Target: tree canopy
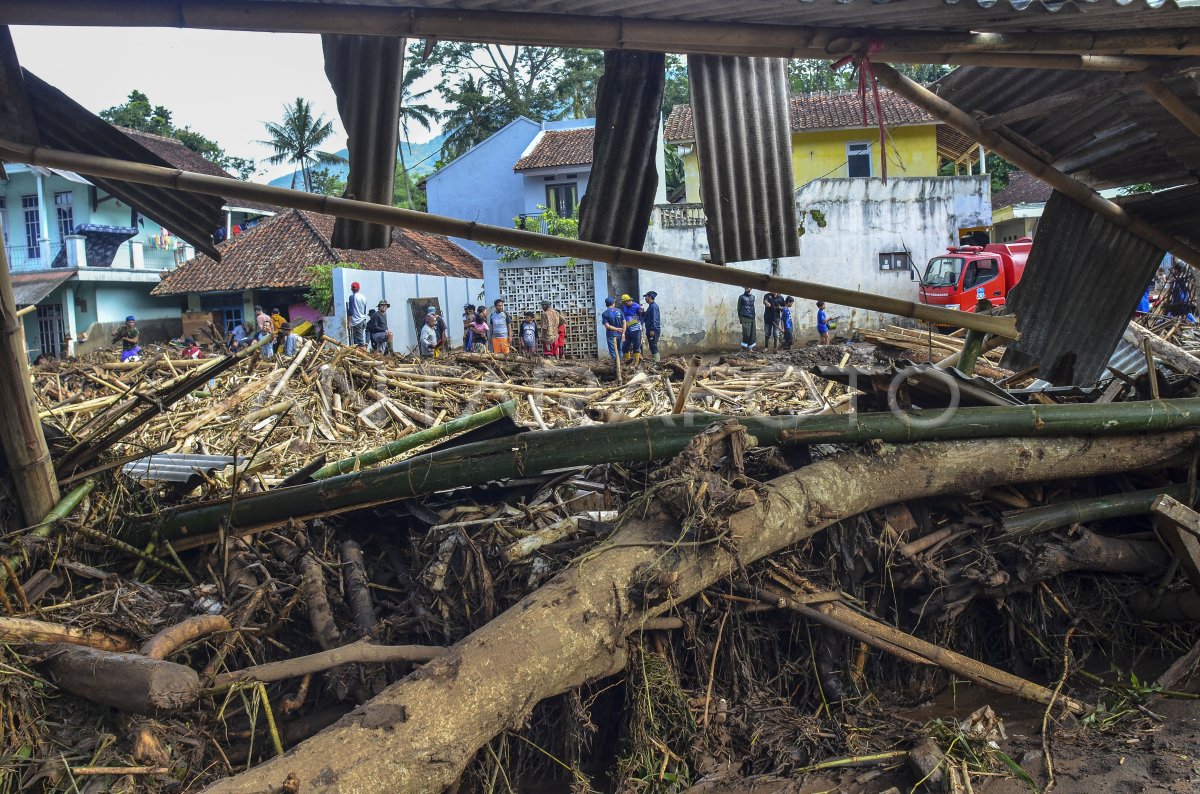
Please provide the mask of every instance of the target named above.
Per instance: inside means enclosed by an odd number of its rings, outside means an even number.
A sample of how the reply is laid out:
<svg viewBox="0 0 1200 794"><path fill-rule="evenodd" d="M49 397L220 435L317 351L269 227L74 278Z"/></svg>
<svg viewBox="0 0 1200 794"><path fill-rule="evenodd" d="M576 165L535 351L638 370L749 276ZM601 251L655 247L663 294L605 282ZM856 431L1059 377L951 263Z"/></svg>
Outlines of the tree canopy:
<svg viewBox="0 0 1200 794"><path fill-rule="evenodd" d="M129 94L125 103L100 111L100 117L111 124L176 139L211 162L228 171L234 172L242 179L248 179L255 171L254 159L231 156L216 141L188 127L177 127L173 124L171 111L163 105L152 105L147 95L135 88Z"/></svg>

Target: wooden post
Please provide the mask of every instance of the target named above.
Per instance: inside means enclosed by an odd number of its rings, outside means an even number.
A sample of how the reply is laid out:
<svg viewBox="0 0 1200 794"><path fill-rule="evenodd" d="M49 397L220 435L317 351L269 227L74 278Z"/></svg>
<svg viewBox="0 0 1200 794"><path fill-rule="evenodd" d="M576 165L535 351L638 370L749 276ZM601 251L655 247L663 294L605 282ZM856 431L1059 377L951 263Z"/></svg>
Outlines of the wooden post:
<svg viewBox="0 0 1200 794"><path fill-rule="evenodd" d="M686 370L684 379L681 386L672 409L672 414L681 414L684 410L693 385L702 362L700 355L693 355Z"/></svg>
<svg viewBox="0 0 1200 794"><path fill-rule="evenodd" d="M1200 529L1200 515L1185 504L1166 493L1156 499L1151 509L1157 518L1156 525L1163 538L1179 562L1194 590L1200 591Z"/></svg>
<svg viewBox="0 0 1200 794"><path fill-rule="evenodd" d="M23 324L17 313L8 262L4 250L0 246L0 436L13 478L25 523L35 524L52 511L59 499L58 487L48 449L37 414L24 341Z"/></svg>

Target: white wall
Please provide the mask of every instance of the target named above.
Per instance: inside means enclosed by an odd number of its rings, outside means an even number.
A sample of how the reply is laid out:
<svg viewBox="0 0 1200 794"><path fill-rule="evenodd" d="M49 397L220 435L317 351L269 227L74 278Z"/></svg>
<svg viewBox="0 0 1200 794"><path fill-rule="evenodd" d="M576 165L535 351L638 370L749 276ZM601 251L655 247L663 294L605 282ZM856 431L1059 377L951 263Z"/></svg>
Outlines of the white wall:
<svg viewBox="0 0 1200 794"><path fill-rule="evenodd" d="M879 270L879 253L907 251L918 268L956 242L958 229L988 224L990 217L990 190L987 176L889 179L886 185L875 179L822 179L808 183L796 192L797 210L804 232L800 237L800 256L776 261L779 276L911 300L919 300L917 284L912 272ZM739 288L642 271L641 290L657 290L664 320L663 347L673 353L737 348L741 333L735 310ZM705 228L667 229L659 225L657 211L644 250L697 260L709 251ZM839 320L838 334L846 335L855 328L876 328L896 321L896 317L831 304L826 308L831 318ZM799 343L815 337L815 302L799 300L793 316ZM728 265L758 273L772 272L772 262L765 260ZM760 341L762 337L761 304L757 311Z"/></svg>
<svg viewBox="0 0 1200 794"><path fill-rule="evenodd" d="M334 323L326 328L327 334L343 342L347 341L346 309L351 283L357 282L370 310L382 299L386 299L391 305L387 312L388 326L393 334L393 348L400 353L412 352L417 346L417 331L409 306L409 298L436 298L447 321L452 345L461 346L461 314L464 303L482 304L483 279L474 279L339 268L333 270L334 306Z"/></svg>

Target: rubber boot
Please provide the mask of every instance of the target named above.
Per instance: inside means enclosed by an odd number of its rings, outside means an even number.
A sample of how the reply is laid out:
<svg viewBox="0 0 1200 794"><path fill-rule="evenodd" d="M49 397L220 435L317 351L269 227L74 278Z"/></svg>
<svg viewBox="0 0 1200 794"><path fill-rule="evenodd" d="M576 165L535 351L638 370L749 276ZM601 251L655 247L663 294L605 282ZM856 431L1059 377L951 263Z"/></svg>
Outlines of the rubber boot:
<svg viewBox="0 0 1200 794"><path fill-rule="evenodd" d="M634 369L640 368L640 366L642 355L640 352L634 352L632 355L632 365Z"/></svg>
<svg viewBox="0 0 1200 794"><path fill-rule="evenodd" d="M654 353L653 354L653 360L655 363L659 363L661 359L660 357L660 353L656 352Z"/></svg>

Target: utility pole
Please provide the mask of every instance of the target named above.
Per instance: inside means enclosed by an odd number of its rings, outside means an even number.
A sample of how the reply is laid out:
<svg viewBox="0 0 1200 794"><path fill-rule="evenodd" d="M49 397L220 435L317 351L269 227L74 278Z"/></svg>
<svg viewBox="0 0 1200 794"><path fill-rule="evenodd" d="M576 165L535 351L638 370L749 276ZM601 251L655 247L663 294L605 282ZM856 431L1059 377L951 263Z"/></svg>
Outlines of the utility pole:
<svg viewBox="0 0 1200 794"><path fill-rule="evenodd" d="M17 314L15 301L6 253L0 245L0 438L11 471L24 520L27 525L37 524L54 508L59 498L58 485L36 409L24 341L23 321Z"/></svg>

